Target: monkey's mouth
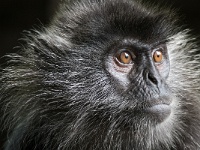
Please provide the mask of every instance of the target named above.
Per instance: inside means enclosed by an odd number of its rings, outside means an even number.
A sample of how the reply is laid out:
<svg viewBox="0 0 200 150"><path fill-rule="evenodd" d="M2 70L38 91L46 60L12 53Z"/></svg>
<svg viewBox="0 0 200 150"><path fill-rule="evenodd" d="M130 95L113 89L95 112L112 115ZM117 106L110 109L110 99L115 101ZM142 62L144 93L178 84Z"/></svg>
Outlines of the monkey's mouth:
<svg viewBox="0 0 200 150"><path fill-rule="evenodd" d="M145 109L145 110L150 117L155 119L159 121L160 122L164 121L165 119L169 117L171 113L171 108L172 110L170 103L171 105L171 101L169 100L165 100L167 101L162 101L161 103L161 101L157 103L153 103L153 105L151 105Z"/></svg>
<svg viewBox="0 0 200 150"><path fill-rule="evenodd" d="M162 122L170 116L171 112L171 106L166 104L157 104L159 105L155 105L146 109L146 111L150 116L152 118L155 120L159 121L157 122Z"/></svg>
<svg viewBox="0 0 200 150"><path fill-rule="evenodd" d="M152 113L158 114L156 113L163 114L164 112L164 114L168 113L167 114L169 113L170 115L171 109L170 105L166 104L157 104L159 105L155 105L146 109L148 111Z"/></svg>

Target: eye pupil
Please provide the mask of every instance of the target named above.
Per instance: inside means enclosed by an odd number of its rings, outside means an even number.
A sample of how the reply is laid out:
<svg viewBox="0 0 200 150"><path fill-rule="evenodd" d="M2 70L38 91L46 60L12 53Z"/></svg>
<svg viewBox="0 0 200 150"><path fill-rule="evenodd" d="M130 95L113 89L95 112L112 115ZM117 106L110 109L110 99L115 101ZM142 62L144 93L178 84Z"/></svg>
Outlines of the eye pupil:
<svg viewBox="0 0 200 150"><path fill-rule="evenodd" d="M163 55L161 51L155 51L153 55L154 61L158 63L160 63L162 60L163 59Z"/></svg>
<svg viewBox="0 0 200 150"><path fill-rule="evenodd" d="M129 58L129 54L125 53L124 52L124 56L127 60Z"/></svg>
<svg viewBox="0 0 200 150"><path fill-rule="evenodd" d="M131 55L127 52L122 52L120 55L119 60L121 63L126 64L130 64L132 61Z"/></svg>

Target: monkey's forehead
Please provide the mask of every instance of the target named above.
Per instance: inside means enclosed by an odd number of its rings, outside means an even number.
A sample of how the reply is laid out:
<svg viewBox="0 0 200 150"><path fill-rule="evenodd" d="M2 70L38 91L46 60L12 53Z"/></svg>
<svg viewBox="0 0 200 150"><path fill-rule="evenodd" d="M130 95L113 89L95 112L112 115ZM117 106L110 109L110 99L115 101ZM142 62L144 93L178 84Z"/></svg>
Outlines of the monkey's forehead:
<svg viewBox="0 0 200 150"><path fill-rule="evenodd" d="M62 30L63 29L69 33L73 33L73 36L78 40L82 38L87 39L93 38L94 39L103 39L105 35L110 36L119 36L130 37L147 42L151 42L159 40L163 40L173 35L180 30L178 27L175 27L177 22L173 11L169 9L160 8L156 7L148 7L140 3L130 0L100 0L102 1L94 0L84 0L80 1L75 1L62 9L62 13L58 14L57 22Z"/></svg>

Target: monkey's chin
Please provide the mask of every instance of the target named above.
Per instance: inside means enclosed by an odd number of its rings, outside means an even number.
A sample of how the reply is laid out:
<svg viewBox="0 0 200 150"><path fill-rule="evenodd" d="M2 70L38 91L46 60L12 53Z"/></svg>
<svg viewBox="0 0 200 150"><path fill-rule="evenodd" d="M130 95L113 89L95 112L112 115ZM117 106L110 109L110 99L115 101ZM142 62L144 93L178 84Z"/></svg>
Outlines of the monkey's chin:
<svg viewBox="0 0 200 150"><path fill-rule="evenodd" d="M170 116L171 112L171 106L167 104L158 104L147 108L146 111L149 116L154 120L157 122L161 122L160 123L162 122Z"/></svg>

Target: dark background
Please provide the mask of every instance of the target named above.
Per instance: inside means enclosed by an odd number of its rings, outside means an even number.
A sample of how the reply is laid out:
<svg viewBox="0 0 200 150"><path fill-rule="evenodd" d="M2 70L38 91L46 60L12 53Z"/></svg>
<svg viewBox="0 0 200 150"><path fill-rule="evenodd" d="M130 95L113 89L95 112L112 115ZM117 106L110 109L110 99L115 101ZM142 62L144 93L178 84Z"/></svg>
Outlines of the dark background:
<svg viewBox="0 0 200 150"><path fill-rule="evenodd" d="M18 39L22 37L22 31L29 30L42 24L47 26L51 19L58 5L59 0L0 0L0 57L8 53L17 51L13 47L20 45L20 41ZM186 24L192 29L194 34L200 35L200 0L142 0L145 1L149 1L150 3L154 2L158 2L164 5L167 3L173 6L172 7L177 9L179 14L183 16L183 20L184 24ZM3 62L1 58L0 64Z"/></svg>

